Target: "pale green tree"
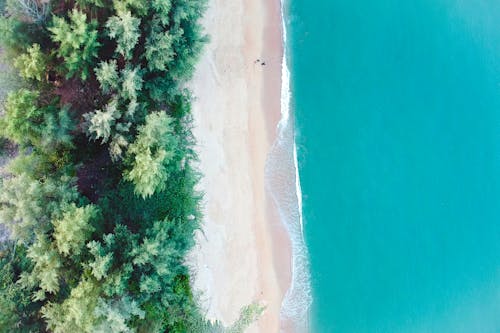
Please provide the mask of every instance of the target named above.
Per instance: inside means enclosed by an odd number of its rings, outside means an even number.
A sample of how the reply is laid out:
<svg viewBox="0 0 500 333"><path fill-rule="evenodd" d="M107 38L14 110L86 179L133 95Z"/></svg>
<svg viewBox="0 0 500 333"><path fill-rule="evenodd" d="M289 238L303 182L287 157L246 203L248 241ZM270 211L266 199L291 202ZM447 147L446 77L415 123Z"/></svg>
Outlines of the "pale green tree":
<svg viewBox="0 0 500 333"><path fill-rule="evenodd" d="M97 323L97 319L95 315L95 311L98 301L100 293L100 289L95 280L88 279L84 279L79 282L77 286L72 289L68 298L62 303L49 303L44 306L41 311L43 316L46 320L48 329L54 333L80 332L85 333L94 333Z"/></svg>
<svg viewBox="0 0 500 333"><path fill-rule="evenodd" d="M85 114L85 117L89 124L88 128L88 132L94 140L102 139L102 142L107 142L111 136L112 132L117 120L121 117L120 111L118 109L118 102L116 98L112 98L106 106L104 110L97 110L93 112Z"/></svg>
<svg viewBox="0 0 500 333"><path fill-rule="evenodd" d="M134 142L129 145L127 152L130 167L124 174L125 178L134 184L136 193L144 198L148 197L164 189L168 176L167 166L173 157L177 143L177 140L172 129L172 119L163 111L149 114L146 118L146 123L138 128L138 134Z"/></svg>
<svg viewBox="0 0 500 333"><path fill-rule="evenodd" d="M12 234L12 237L23 243L30 244L33 240L34 232L42 233L50 230L50 220L61 216L62 210L62 206L75 200L78 196L76 191L72 184L74 180L67 177L59 179L48 178L42 182L41 180L34 179L25 173L7 178L0 181L0 224L5 224Z"/></svg>
<svg viewBox="0 0 500 333"><path fill-rule="evenodd" d="M113 0L113 6L116 12L124 11L129 10L133 12L135 14L140 17L145 16L148 12L149 7L149 3L148 1L138 0Z"/></svg>
<svg viewBox="0 0 500 333"><path fill-rule="evenodd" d="M118 133L113 136L113 137L110 143L109 150L111 158L115 161L119 160L122 156L125 150L129 143L128 142L124 135Z"/></svg>
<svg viewBox="0 0 500 333"><path fill-rule="evenodd" d="M126 296L118 299L105 300L101 298L99 300L95 312L99 322L94 332L99 333L130 333L135 332L128 326L128 322L135 317L139 319L144 319L145 313L134 300Z"/></svg>
<svg viewBox="0 0 500 333"><path fill-rule="evenodd" d="M136 101L138 92L140 92L142 88L143 82L142 75L138 67L132 68L126 67L121 73L121 80L122 84L121 91L121 95L122 97L131 101Z"/></svg>
<svg viewBox="0 0 500 333"><path fill-rule="evenodd" d="M28 48L26 53L21 55L14 60L14 65L20 72L21 76L27 79L35 79L39 81L43 79L44 74L47 70L47 58L41 50L40 45L35 43L30 47Z"/></svg>
<svg viewBox="0 0 500 333"><path fill-rule="evenodd" d="M34 264L33 270L27 279L33 279L40 286L42 293L37 293L35 298L42 300L45 298L45 293L49 293L54 294L58 292L60 287L60 283L59 281L62 264L61 257L53 245L49 240L45 234L38 234L36 240L28 249L27 256Z"/></svg>
<svg viewBox="0 0 500 333"><path fill-rule="evenodd" d="M97 218L98 211L97 207L93 205L89 205L82 207L77 207L74 203L66 207L60 219L56 219L52 222L54 226L54 232L53 236L59 253L65 256L74 255L79 255L85 246L85 244L95 229L92 225L93 220Z"/></svg>
<svg viewBox="0 0 500 333"><path fill-rule="evenodd" d="M64 59L64 66L66 67L68 79L78 73L83 80L87 79L89 75L89 67L91 67L97 55L100 44L97 40L98 39L97 22L93 20L87 23L87 15L76 8L69 15L70 21L60 17L54 16L52 24L48 29L52 34L51 37L53 41L60 44L56 52L58 56Z"/></svg>
<svg viewBox="0 0 500 333"><path fill-rule="evenodd" d="M119 78L118 79L117 63L115 59L110 61L106 61L100 62L99 66L95 70L97 78L100 84L101 89L106 93L112 90L116 90L118 88Z"/></svg>
<svg viewBox="0 0 500 333"><path fill-rule="evenodd" d="M132 16L131 12L127 10L119 10L116 15L109 18L106 24L108 31L108 36L112 39L116 39L117 43L116 51L123 56L126 60L130 60L132 57L132 51L136 45L140 36L139 27L141 20Z"/></svg>

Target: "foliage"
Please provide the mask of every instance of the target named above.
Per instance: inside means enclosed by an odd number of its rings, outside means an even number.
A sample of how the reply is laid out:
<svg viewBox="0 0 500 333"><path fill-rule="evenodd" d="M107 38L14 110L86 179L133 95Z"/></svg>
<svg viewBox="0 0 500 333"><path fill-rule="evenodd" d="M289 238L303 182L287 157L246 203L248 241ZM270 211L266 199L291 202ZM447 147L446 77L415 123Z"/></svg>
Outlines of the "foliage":
<svg viewBox="0 0 500 333"><path fill-rule="evenodd" d="M39 44L34 44L29 48L27 49L27 53L23 54L14 61L15 68L19 68L21 76L27 79L35 79L41 81L46 70L47 64L47 60L45 59L45 55L41 52Z"/></svg>
<svg viewBox="0 0 500 333"><path fill-rule="evenodd" d="M19 4L37 4L43 15L39 18L8 5L0 22L0 40L10 62L20 72L21 85L12 84L12 92L6 96L0 123L0 130L5 139L19 147L19 156L10 162L0 183L0 228L6 228L11 238L6 255L0 249L0 332L214 332L223 330L220 325L206 322L200 312L190 286L185 256L194 243L194 231L199 227L201 194L196 191L199 175L192 165L196 158L191 130L190 98L184 87L206 40L198 23L205 7L205 0L79 0L54 3L53 12L45 11L44 2L19 0Z"/></svg>
<svg viewBox="0 0 500 333"><path fill-rule="evenodd" d="M52 33L51 37L53 41L59 44L56 54L64 59L64 65L67 72L66 75L67 78L73 77L75 74L80 73L80 77L84 80L88 78L89 74L89 69L97 55L100 44L97 40L98 36L97 27L97 21L92 21L87 24L87 15L75 8L69 15L70 22L61 17L53 16L52 26L48 29Z"/></svg>
<svg viewBox="0 0 500 333"><path fill-rule="evenodd" d="M254 303L249 305L242 308L240 312L240 315L238 319L227 331L227 333L243 333L248 327L248 326L254 322L261 316L265 309L265 307L256 303Z"/></svg>
<svg viewBox="0 0 500 333"><path fill-rule="evenodd" d="M68 298L61 303L48 303L42 308L41 312L46 321L50 331L56 333L77 332L93 332L97 324L97 319L94 313L97 305L100 291L99 286L91 280L84 279L79 282L77 286L72 289Z"/></svg>
<svg viewBox="0 0 500 333"><path fill-rule="evenodd" d="M41 305L39 302L33 302L31 296L32 290L25 288L16 282L19 278L19 272L28 271L32 270L32 265L27 257L25 248L21 246L16 246L9 242L2 245L2 251L0 251L0 327L3 332L44 332L44 326L38 315Z"/></svg>
<svg viewBox="0 0 500 333"><path fill-rule="evenodd" d="M116 51L126 59L129 60L132 56L131 52L137 43L140 36L139 29L140 19L133 17L129 11L123 10L119 10L117 16L113 16L109 18L106 24L108 31L108 36L113 39L117 39L117 46Z"/></svg>
<svg viewBox="0 0 500 333"><path fill-rule="evenodd" d="M47 179L43 181L31 178L27 173L23 173L10 178L4 179L0 182L0 223L7 226L11 232L13 238L28 245L34 238L34 232L38 230L42 232L49 230L51 218L57 218L62 212L62 205L75 200L77 196L75 189L71 185L71 179L65 176L59 179Z"/></svg>
<svg viewBox="0 0 500 333"><path fill-rule="evenodd" d="M171 124L172 120L167 116L165 112L157 112L149 114L146 118L146 123L138 128L138 134L135 141L129 147L127 153L131 168L124 173L125 179L131 181L135 186L135 192L145 198L151 196L156 192L164 190L168 175L167 167L173 156L177 141L175 137L172 133Z"/></svg>
<svg viewBox="0 0 500 333"><path fill-rule="evenodd" d="M89 124L88 130L93 139L102 139L103 142L107 142L111 135L112 128L115 124L116 120L121 116L117 108L117 100L113 99L108 103L103 111L97 110L91 113L86 114L85 116Z"/></svg>
<svg viewBox="0 0 500 333"><path fill-rule="evenodd" d="M96 219L98 211L96 207L92 205L88 205L83 207L78 207L73 203L67 207L63 213L62 218L53 221L54 229L54 235L56 246L60 254L65 256L74 255L80 255L81 251L84 247L90 236L95 229L92 225L92 220Z"/></svg>
<svg viewBox="0 0 500 333"><path fill-rule="evenodd" d="M152 22L152 28L146 42L146 49L145 56L148 62L148 69L151 71L163 71L167 70L167 67L175 57L175 52L172 47L172 46L174 40L170 33L162 31L159 18Z"/></svg>
<svg viewBox="0 0 500 333"><path fill-rule="evenodd" d="M67 107L59 108L54 104L43 106L38 106L39 93L23 89L8 94L5 106L5 115L3 119L0 119L0 127L4 136L22 146L30 146L64 145L68 146L71 145L71 138L68 133L72 129L73 123L69 116Z"/></svg>
<svg viewBox="0 0 500 333"><path fill-rule="evenodd" d="M101 89L106 93L112 90L116 90L118 87L119 77L118 79L117 63L115 59L110 61L104 61L100 63L98 68L95 69L97 80L99 81Z"/></svg>
<svg viewBox="0 0 500 333"><path fill-rule="evenodd" d="M54 293L58 292L60 287L59 282L59 277L61 273L62 265L62 259L46 235L38 233L36 241L28 248L27 256L34 264L33 270L30 274L24 273L21 278L21 283L28 287L38 286L42 289L34 295L36 300L45 300L45 293Z"/></svg>
<svg viewBox="0 0 500 333"><path fill-rule="evenodd" d="M39 94L37 92L33 92L25 89L21 89L8 95L5 108L5 117L0 123L0 125L3 130L4 135L11 139L13 141L21 145L36 142L40 139L41 134L40 125L43 121L43 111L36 105Z"/></svg>
<svg viewBox="0 0 500 333"><path fill-rule="evenodd" d="M142 85L143 81L139 68L125 68L122 72L122 79L121 96L125 99L127 99L134 102L137 98L137 93L142 89Z"/></svg>

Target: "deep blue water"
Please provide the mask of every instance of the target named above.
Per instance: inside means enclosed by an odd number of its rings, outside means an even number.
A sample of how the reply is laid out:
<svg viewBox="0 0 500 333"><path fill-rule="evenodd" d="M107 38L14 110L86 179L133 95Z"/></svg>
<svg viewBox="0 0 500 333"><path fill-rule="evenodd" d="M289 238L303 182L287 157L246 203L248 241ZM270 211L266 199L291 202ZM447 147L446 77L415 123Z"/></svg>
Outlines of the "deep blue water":
<svg viewBox="0 0 500 333"><path fill-rule="evenodd" d="M297 139L304 204L306 241L309 249L314 302L311 311L311 331L321 333L404 333L500 333L500 0L289 0L289 47L292 75L293 103L297 121Z"/></svg>

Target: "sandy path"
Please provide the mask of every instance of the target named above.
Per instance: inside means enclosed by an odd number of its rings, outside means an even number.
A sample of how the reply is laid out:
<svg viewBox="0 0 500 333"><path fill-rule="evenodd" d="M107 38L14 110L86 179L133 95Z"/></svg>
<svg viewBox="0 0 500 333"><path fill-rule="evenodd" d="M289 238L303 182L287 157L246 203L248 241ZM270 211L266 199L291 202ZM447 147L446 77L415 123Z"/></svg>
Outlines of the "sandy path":
<svg viewBox="0 0 500 333"><path fill-rule="evenodd" d="M191 256L194 269L194 287L203 293L202 299L208 317L220 320L227 325L237 319L241 307L256 301L268 306L265 313L247 332L279 332L279 314L282 298L289 284L290 272L290 254L288 241L269 196L265 189L265 166L267 155L276 134L276 127L280 114L281 59L282 54L279 0L212 0L203 22L211 39L200 62L191 87L194 97L193 110L200 162L200 170L205 174L200 186L205 193L203 230L197 236L197 244Z"/></svg>

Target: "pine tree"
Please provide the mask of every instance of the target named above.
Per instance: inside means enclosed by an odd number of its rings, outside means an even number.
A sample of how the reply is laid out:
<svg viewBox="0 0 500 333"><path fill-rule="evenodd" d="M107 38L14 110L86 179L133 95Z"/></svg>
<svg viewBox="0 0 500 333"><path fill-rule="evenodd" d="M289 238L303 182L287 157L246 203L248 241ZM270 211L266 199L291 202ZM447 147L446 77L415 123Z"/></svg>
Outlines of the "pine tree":
<svg viewBox="0 0 500 333"><path fill-rule="evenodd" d="M26 249L22 246L8 242L1 245L0 258L0 330L3 332L44 332L43 324L39 320L38 312L41 306L40 304L32 302L32 289L25 288L18 282L20 272L30 271L33 266L30 261L26 256Z"/></svg>
<svg viewBox="0 0 500 333"><path fill-rule="evenodd" d="M124 152L124 150L128 145L129 144L127 140L124 135L118 133L113 136L113 137L110 143L109 152L110 150L110 155L113 161L116 161L123 157L122 156Z"/></svg>
<svg viewBox="0 0 500 333"><path fill-rule="evenodd" d="M83 207L78 207L73 203L66 208L61 218L53 221L54 229L54 235L55 243L60 254L65 256L74 255L78 256L81 252L90 236L95 229L92 225L93 220L97 218L98 211L96 207L92 205L88 205Z"/></svg>
<svg viewBox="0 0 500 333"><path fill-rule="evenodd" d="M84 115L89 124L88 128L88 132L94 140L102 139L104 143L108 141L111 135L116 122L120 117L120 113L118 109L118 102L114 97L105 107L104 111L98 110Z"/></svg>
<svg viewBox="0 0 500 333"><path fill-rule="evenodd" d="M149 114L146 118L146 123L138 128L138 134L134 142L130 144L127 153L131 168L124 173L125 178L134 184L136 193L144 198L151 196L155 193L163 190L168 177L167 165L174 155L177 140L172 132L171 125L172 119L167 116L165 112L157 112Z"/></svg>
<svg viewBox="0 0 500 333"><path fill-rule="evenodd" d="M63 2L55 7L47 23L9 12L0 21L0 38L5 43L2 47L15 62L25 86L37 91L23 89L10 95L1 124L1 133L20 146L19 156L5 169L9 176L0 181L0 221L17 245L25 264L5 271L7 279L2 278L0 245L0 331L81 332L199 332L214 328L204 322L190 288L188 271L184 261L186 252L193 244L193 231L198 225L200 195L194 190L198 177L190 164L195 157L189 119L189 97L184 92L185 81L191 74L205 38L197 22L206 0L77 0ZM103 155L99 143L107 145L114 164ZM91 142L82 139L81 130L87 130ZM186 106L178 101L185 98Z"/></svg>
<svg viewBox="0 0 500 333"><path fill-rule="evenodd" d="M35 79L42 82L43 76L47 69L47 63L46 56L41 52L40 45L35 43L27 49L27 53L23 54L17 58L14 62L14 66L20 71L21 76L27 79Z"/></svg>
<svg viewBox="0 0 500 333"><path fill-rule="evenodd" d="M137 101L137 94L141 91L143 83L142 74L138 67L133 68L127 67L121 73L121 79L122 83L121 92L121 97L128 100L133 101Z"/></svg>
<svg viewBox="0 0 500 333"><path fill-rule="evenodd" d="M5 116L0 121L0 129L2 129L2 135L12 140L18 144L23 146L38 143L41 137L41 126L43 122L43 112L37 105L37 100L40 94L25 89L21 89L8 95L5 107Z"/></svg>
<svg viewBox="0 0 500 333"><path fill-rule="evenodd" d="M34 282L40 286L42 292L36 294L35 298L39 300L45 299L45 293L50 293L54 294L59 291L60 285L59 277L60 277L62 265L61 258L55 248L45 234L38 234L37 239L28 249L27 256L34 264L33 270L29 276L25 275L21 280L26 284L26 280L30 282L26 285L30 285Z"/></svg>
<svg viewBox="0 0 500 333"><path fill-rule="evenodd" d="M124 10L118 10L117 16L113 16L109 18L106 24L108 31L108 36L112 39L117 39L117 46L116 51L120 54L127 60L132 59L132 51L137 43L140 36L139 27L141 20L131 15L130 11Z"/></svg>
<svg viewBox="0 0 500 333"><path fill-rule="evenodd" d="M35 232L42 233L48 231L50 227L50 219L59 217L62 211L61 206L76 199L77 195L75 188L71 186L73 181L67 177L59 179L53 179L49 178L44 181L35 180L23 172L22 174L0 181L0 223L6 226L12 232L12 237L25 244L30 244L33 240Z"/></svg>
<svg viewBox="0 0 500 333"><path fill-rule="evenodd" d="M95 258L87 265L90 267L92 275L98 280L102 280L105 276L106 277L113 261L113 252L107 252L100 242L96 241L92 241L87 244L90 254Z"/></svg>
<svg viewBox="0 0 500 333"><path fill-rule="evenodd" d="M100 86L103 92L107 93L118 88L118 83L119 81L117 68L117 64L116 60L110 60L112 61L100 62L99 66L95 70L97 78L100 84Z"/></svg>
<svg viewBox="0 0 500 333"><path fill-rule="evenodd" d="M113 0L113 6L114 8L117 12L129 10L133 12L136 16L142 17L146 15L148 11L149 7L149 6L148 2L141 0Z"/></svg>
<svg viewBox="0 0 500 333"><path fill-rule="evenodd" d="M100 289L94 280L87 279L82 279L77 286L72 289L70 295L62 304L56 303L48 303L43 307L41 312L47 323L49 330L54 333L80 332L85 333L90 333L94 332L97 324L98 324L95 311L99 299Z"/></svg>
<svg viewBox="0 0 500 333"><path fill-rule="evenodd" d="M98 333L124 333L135 332L128 326L128 322L134 317L141 319L144 319L145 313L134 300L126 296L118 299L107 300L99 299L95 312L96 316L98 317L100 322L97 326L94 332Z"/></svg>
<svg viewBox="0 0 500 333"><path fill-rule="evenodd" d="M90 23L87 23L87 15L76 9L74 9L69 15L70 20L69 24L64 18L54 16L52 26L47 29L52 33L51 37L53 41L59 44L56 54L64 59L64 65L67 71L67 77L71 79L75 74L80 73L80 77L85 81L89 75L89 67L93 65L94 60L97 56L97 54L100 44L97 40L98 36L97 28L97 22L92 20Z"/></svg>
<svg viewBox="0 0 500 333"><path fill-rule="evenodd" d="M155 11L162 24L167 25L168 25L169 21L169 15L172 8L172 4L171 0L152 0L151 2L151 6Z"/></svg>
<svg viewBox="0 0 500 333"><path fill-rule="evenodd" d="M41 131L41 144L45 147L56 147L60 145L67 147L73 147L71 131L75 128L75 124L73 120L70 116L70 107L67 105L61 108L54 105L50 105L44 109L44 125Z"/></svg>
<svg viewBox="0 0 500 333"><path fill-rule="evenodd" d="M165 71L170 62L174 59L175 54L174 50L172 46L173 42L173 38L168 31L166 32L161 28L159 20L155 20L152 24L151 32L147 39L146 44L145 56L148 62L148 69L151 71Z"/></svg>

